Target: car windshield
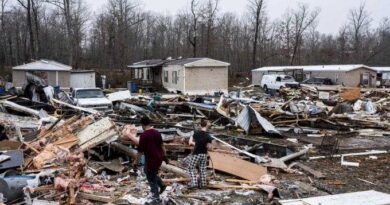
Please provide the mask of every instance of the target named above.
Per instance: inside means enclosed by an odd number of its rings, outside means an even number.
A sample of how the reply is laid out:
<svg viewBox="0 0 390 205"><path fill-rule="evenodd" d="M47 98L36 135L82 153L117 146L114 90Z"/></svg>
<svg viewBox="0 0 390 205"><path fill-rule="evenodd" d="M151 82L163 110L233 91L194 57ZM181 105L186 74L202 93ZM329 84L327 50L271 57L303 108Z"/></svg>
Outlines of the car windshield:
<svg viewBox="0 0 390 205"><path fill-rule="evenodd" d="M85 98L100 98L104 97L104 95L102 91L100 90L95 89L92 89L88 90L82 90L76 91L76 98L82 99Z"/></svg>

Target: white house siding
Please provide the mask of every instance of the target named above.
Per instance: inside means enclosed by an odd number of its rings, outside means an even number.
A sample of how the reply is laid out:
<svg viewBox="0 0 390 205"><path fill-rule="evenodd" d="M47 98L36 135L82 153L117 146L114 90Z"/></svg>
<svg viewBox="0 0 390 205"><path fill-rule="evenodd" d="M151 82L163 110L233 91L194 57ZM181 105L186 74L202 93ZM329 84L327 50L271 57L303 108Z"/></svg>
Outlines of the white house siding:
<svg viewBox="0 0 390 205"><path fill-rule="evenodd" d="M221 92L228 93L228 66L222 67L186 67L185 74L186 75L185 80L185 89L184 93L191 95L204 95L208 94L212 95L216 92Z"/></svg>
<svg viewBox="0 0 390 205"><path fill-rule="evenodd" d="M59 86L65 88L69 88L70 86L70 71L53 71L47 71L48 77L48 84L52 86ZM58 72L58 76L57 73L57 72Z"/></svg>
<svg viewBox="0 0 390 205"><path fill-rule="evenodd" d="M13 70L12 74L13 80L13 85L16 87L21 87L27 83L25 71L19 70Z"/></svg>
<svg viewBox="0 0 390 205"><path fill-rule="evenodd" d="M58 85L62 87L69 88L70 82L70 73L69 71L39 71L42 72L46 72L47 74L47 79L48 85L52 86L56 86ZM19 70L13 70L13 83L15 87L22 87L27 84L26 72L30 72L31 71ZM58 72L58 76L57 77L57 72Z"/></svg>
<svg viewBox="0 0 390 205"><path fill-rule="evenodd" d="M175 92L179 91L183 93L185 89L184 84L185 76L184 71L184 67L181 65L169 65L163 67L162 77L163 87L167 89L167 90L171 92ZM174 72L177 72L177 76L178 78L177 83L173 83L172 73ZM168 82L166 82L164 78L165 76L165 71L168 71Z"/></svg>
<svg viewBox="0 0 390 205"><path fill-rule="evenodd" d="M70 86L73 88L95 88L96 86L95 72L74 72L76 73L71 73L70 82Z"/></svg>

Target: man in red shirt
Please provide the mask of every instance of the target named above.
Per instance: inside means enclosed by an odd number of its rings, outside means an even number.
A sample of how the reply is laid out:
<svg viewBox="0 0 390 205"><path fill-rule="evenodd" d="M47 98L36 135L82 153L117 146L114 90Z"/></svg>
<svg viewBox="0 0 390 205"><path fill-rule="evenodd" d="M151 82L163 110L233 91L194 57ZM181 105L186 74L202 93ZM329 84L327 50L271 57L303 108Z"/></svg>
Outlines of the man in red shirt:
<svg viewBox="0 0 390 205"><path fill-rule="evenodd" d="M166 159L165 154L165 148L164 150L161 134L150 125L151 123L150 119L146 117L141 119L141 124L144 131L141 135L139 139L138 152L133 163L134 167L138 164L140 159L143 153L145 156L145 166L144 168L147 179L151 189L152 195L152 200L151 204L159 204L161 201L159 195L164 191L166 187L163 183L161 179L158 175L158 172L163 161Z"/></svg>

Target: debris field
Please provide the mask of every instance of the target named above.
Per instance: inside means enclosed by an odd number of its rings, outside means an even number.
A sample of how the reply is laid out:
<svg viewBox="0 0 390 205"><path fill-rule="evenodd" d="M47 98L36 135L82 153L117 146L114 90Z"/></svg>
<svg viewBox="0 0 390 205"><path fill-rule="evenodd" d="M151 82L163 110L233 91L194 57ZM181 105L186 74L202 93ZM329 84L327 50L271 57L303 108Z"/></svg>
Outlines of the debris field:
<svg viewBox="0 0 390 205"><path fill-rule="evenodd" d="M131 94L127 91L105 90L113 104L113 112L107 112L76 106L66 92L62 91L39 97L26 97L23 93L9 92L1 97L0 110L0 153L0 204L143 204L148 202L150 197L149 186L142 168L143 161L138 168L131 166L138 149L134 141L123 136L122 132L125 126L132 126L141 135L140 119L145 116L151 119L153 127L161 133L169 162L164 162L159 173L167 188L161 195L162 204L314 204L325 197L347 197L358 201L360 196L371 194L370 204L390 204L390 180L390 156L388 152L390 145L390 91L383 89L353 89L338 87L324 89L312 86L303 86L297 89L285 88L275 94L267 94L257 87L250 86L236 88L228 94L216 96L192 96L158 93ZM212 122L209 132L213 139L213 150L209 150L209 160L207 172L207 187L203 189L189 189L188 159L193 149L188 140L199 127L202 119ZM38 82L35 91L41 90Z"/></svg>

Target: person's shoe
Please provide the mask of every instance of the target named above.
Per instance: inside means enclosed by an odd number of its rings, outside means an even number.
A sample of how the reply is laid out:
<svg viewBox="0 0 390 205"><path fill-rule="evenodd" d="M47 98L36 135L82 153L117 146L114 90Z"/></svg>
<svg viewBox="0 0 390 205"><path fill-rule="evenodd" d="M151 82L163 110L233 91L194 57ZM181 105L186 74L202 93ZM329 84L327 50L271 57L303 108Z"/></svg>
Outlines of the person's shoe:
<svg viewBox="0 0 390 205"><path fill-rule="evenodd" d="M164 185L163 184L160 188L159 194L161 194L166 190L167 186Z"/></svg>

